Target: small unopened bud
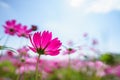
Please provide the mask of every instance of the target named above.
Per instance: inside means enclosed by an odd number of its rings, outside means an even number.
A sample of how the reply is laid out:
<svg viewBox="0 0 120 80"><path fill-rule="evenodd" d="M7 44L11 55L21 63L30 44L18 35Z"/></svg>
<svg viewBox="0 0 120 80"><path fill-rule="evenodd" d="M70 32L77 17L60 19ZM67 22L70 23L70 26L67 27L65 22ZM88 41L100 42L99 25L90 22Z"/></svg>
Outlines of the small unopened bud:
<svg viewBox="0 0 120 80"><path fill-rule="evenodd" d="M25 59L21 58L21 62L25 62Z"/></svg>
<svg viewBox="0 0 120 80"><path fill-rule="evenodd" d="M36 25L32 25L32 29L31 27L32 31L36 31L37 30L37 26Z"/></svg>

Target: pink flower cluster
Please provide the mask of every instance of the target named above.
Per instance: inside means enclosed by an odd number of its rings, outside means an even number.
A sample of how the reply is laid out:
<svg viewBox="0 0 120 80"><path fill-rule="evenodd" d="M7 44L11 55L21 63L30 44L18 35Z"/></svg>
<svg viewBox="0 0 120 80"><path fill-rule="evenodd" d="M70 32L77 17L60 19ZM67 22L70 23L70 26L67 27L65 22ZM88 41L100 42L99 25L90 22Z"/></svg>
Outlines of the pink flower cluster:
<svg viewBox="0 0 120 80"><path fill-rule="evenodd" d="M25 56L29 56L28 53L29 49L25 46L21 47L23 48L20 48L17 50L19 54L22 58L23 55L25 58Z"/></svg>
<svg viewBox="0 0 120 80"><path fill-rule="evenodd" d="M28 26L24 25L21 24L16 22L16 20L9 20L7 21L6 22L4 26L3 24L4 30L5 28L5 33L11 35L11 36L16 35L19 37L23 37L28 38L30 33L38 28L35 26L31 27L33 28L28 29L27 30Z"/></svg>
<svg viewBox="0 0 120 80"><path fill-rule="evenodd" d="M120 65L114 66L114 67L107 65L100 61L94 61L96 62L90 61L84 61L77 59L72 59L70 63L70 67L74 70L77 71L82 72L88 75L92 75L95 74L96 76L103 77L109 75L115 75L119 77L120 77ZM9 60L16 68L16 74L21 74L25 72L26 73L28 73L32 71L33 72L35 72L36 67L35 66L37 61L36 57L25 57L25 61L24 63L19 60L15 56L13 57L7 56L3 56L0 58L0 62L4 62L4 61L9 59ZM54 59L49 60L45 59L40 59L39 62L39 69L37 69L41 72L42 70L43 77L47 78L49 74L53 74L55 70L64 69L68 68L68 60L66 59L61 59L63 60L57 59L58 60ZM9 67L8 65L7 67Z"/></svg>

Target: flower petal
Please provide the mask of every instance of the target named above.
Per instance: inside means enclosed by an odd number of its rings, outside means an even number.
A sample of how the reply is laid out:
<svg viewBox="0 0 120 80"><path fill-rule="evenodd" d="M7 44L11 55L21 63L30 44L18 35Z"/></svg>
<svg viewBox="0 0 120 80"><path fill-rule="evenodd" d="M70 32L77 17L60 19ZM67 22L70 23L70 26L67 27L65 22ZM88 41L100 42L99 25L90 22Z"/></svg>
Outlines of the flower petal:
<svg viewBox="0 0 120 80"><path fill-rule="evenodd" d="M58 39L59 38L54 38L56 39L51 40L50 44L48 45L46 49L47 51L51 50L55 50L59 48L62 44Z"/></svg>
<svg viewBox="0 0 120 80"><path fill-rule="evenodd" d="M52 38L52 33L51 32L49 33L48 31L44 31L42 34L41 41L41 46L44 50L45 46L46 48L47 46L51 40Z"/></svg>
<svg viewBox="0 0 120 80"><path fill-rule="evenodd" d="M34 34L33 37L33 43L35 44L36 48L40 48L41 44L41 33L38 32Z"/></svg>
<svg viewBox="0 0 120 80"><path fill-rule="evenodd" d="M28 46L32 51L36 53L37 52L35 48Z"/></svg>
<svg viewBox="0 0 120 80"><path fill-rule="evenodd" d="M50 51L46 51L45 54L48 55L55 56L59 54L60 48L59 50L52 51L52 50Z"/></svg>

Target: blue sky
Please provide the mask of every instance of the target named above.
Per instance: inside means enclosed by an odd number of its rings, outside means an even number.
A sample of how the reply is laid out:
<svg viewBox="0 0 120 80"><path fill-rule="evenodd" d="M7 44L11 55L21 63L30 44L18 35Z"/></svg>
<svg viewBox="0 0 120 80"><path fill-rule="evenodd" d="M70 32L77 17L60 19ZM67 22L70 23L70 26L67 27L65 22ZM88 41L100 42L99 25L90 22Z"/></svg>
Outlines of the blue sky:
<svg viewBox="0 0 120 80"><path fill-rule="evenodd" d="M119 48L120 42L120 36L119 38L120 30L120 0L0 0L0 23L1 27L0 32L0 36L4 35L4 32L2 26L5 22L7 20L15 19L23 24L30 26L30 25L34 24L39 26L39 30L38 31L48 30L52 31L54 36L58 36L63 43L63 45L66 41L70 40L74 40L72 41L80 43L81 37L84 32L88 32L92 39L93 36L99 40L99 46L101 50L106 51L120 52L120 46ZM13 46L13 39L15 44L16 41L16 47L18 43L14 37L10 40L8 44L11 46Z"/></svg>

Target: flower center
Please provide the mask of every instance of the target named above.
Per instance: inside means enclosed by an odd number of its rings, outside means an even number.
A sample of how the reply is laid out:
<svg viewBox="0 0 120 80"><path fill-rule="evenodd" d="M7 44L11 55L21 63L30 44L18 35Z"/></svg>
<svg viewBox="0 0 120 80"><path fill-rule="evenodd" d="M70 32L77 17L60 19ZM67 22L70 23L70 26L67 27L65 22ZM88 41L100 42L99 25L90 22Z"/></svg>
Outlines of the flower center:
<svg viewBox="0 0 120 80"><path fill-rule="evenodd" d="M22 33L21 36L26 37L25 33Z"/></svg>
<svg viewBox="0 0 120 80"><path fill-rule="evenodd" d="M68 51L72 51L72 48L68 48Z"/></svg>
<svg viewBox="0 0 120 80"><path fill-rule="evenodd" d="M9 29L10 32L14 32L14 29L12 28Z"/></svg>
<svg viewBox="0 0 120 80"><path fill-rule="evenodd" d="M40 54L44 54L44 49L38 48L37 48L37 53Z"/></svg>

